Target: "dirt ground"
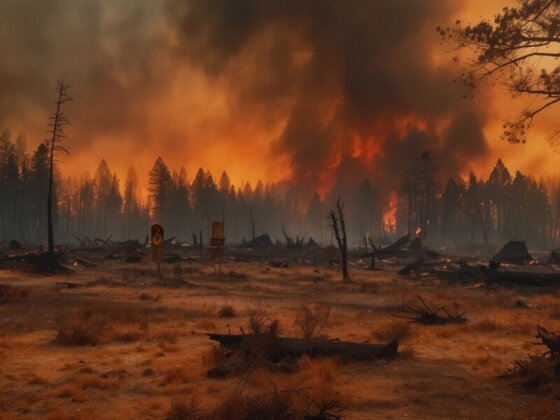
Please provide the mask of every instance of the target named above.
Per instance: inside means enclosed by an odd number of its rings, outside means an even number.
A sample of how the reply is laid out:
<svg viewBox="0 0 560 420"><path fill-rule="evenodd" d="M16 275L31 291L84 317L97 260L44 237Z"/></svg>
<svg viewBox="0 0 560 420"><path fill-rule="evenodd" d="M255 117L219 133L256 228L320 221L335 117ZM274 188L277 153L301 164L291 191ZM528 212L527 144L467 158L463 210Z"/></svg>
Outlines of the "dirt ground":
<svg viewBox="0 0 560 420"><path fill-rule="evenodd" d="M278 388L309 387L319 396L334 395L344 406L343 417L354 419L450 418L455 419L541 417L554 409L545 405L543 397L525 392L501 378L514 361L545 350L533 344L537 322L553 330L560 329L560 297L552 290L491 289L475 283L451 284L428 278L406 279L397 275L395 266L379 264L381 271L369 271L354 264L350 271L353 284L342 284L337 267L292 266L276 269L259 262L227 262L223 267L223 278L217 278L211 263L194 261L163 265L164 277L188 281L177 287L157 286L154 267L147 257L140 263L128 264L115 260L103 260L101 256L84 254L97 267L72 266L74 273L66 276L41 276L14 270L0 270L0 418L99 419L166 418L175 398L190 398L203 408L213 407L241 386L250 395ZM399 355L395 360L347 363L335 360L300 361L297 372L283 373L258 368L242 378L208 379L215 344L208 339L206 332L237 333L247 325L247 310L261 304L273 319L279 319L281 335L298 336L294 320L304 304L328 304L332 310L324 333L328 338L359 342L376 342L395 337L399 339ZM463 325L427 326L412 324L393 316L405 305L417 305L417 294L433 305L464 313L470 321ZM70 345L60 338L61 327L87 321L93 324L95 345ZM519 307L518 300L529 303L529 307ZM228 276L231 271L245 276Z"/></svg>

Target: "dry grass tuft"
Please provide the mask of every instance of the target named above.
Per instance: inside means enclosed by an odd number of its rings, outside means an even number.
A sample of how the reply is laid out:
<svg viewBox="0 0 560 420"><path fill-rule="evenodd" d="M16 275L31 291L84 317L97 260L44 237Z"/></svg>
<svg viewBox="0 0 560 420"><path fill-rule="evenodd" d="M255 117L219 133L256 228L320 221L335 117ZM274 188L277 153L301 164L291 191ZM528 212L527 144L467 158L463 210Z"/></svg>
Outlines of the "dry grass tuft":
<svg viewBox="0 0 560 420"><path fill-rule="evenodd" d="M131 306L117 306L114 304L91 302L84 307L77 310L65 313L60 321L59 329L56 337L55 342L59 344L72 346L89 345L95 345L109 338L108 331L117 324L123 324L138 323L140 330L146 330L147 326L145 314L139 309ZM129 340L133 341L142 336L141 332L132 334L129 330L128 333L119 334L118 332L114 335L117 339L125 341Z"/></svg>
<svg viewBox="0 0 560 420"><path fill-rule="evenodd" d="M402 321L393 321L385 328L372 334L374 338L380 341L387 341L398 340L399 342L405 339L410 337L412 332L410 324Z"/></svg>
<svg viewBox="0 0 560 420"><path fill-rule="evenodd" d="M216 366L223 363L227 360L227 356L223 349L220 345L213 344L209 349L202 354L202 360L203 366L207 367L207 368Z"/></svg>
<svg viewBox="0 0 560 420"><path fill-rule="evenodd" d="M59 344L71 346L96 345L102 340L102 337L109 324L109 318L104 314L96 311L91 308L85 308L74 314L67 314L61 321L55 342Z"/></svg>
<svg viewBox="0 0 560 420"><path fill-rule="evenodd" d="M207 418L202 416L202 414L198 400L194 397L187 397L179 395L171 398L171 406L166 416L166 420L185 420L198 419Z"/></svg>
<svg viewBox="0 0 560 420"><path fill-rule="evenodd" d="M330 306L325 304L319 304L314 306L302 305L300 313L296 317L293 324L297 327L303 338L309 340L318 338L327 326L331 311Z"/></svg>
<svg viewBox="0 0 560 420"><path fill-rule="evenodd" d="M235 317L236 314L234 309L232 306L228 305L225 305L221 307L218 312L218 316L224 318L230 318Z"/></svg>
<svg viewBox="0 0 560 420"><path fill-rule="evenodd" d="M483 319L477 322L472 324L470 328L473 331L485 333L491 333L501 331L505 328L504 324L497 320L496 316L485 315Z"/></svg>
<svg viewBox="0 0 560 420"><path fill-rule="evenodd" d="M83 401L83 393L82 389L79 385L75 384L65 384L56 389L53 393L55 398L70 398L77 401Z"/></svg>
<svg viewBox="0 0 560 420"><path fill-rule="evenodd" d="M335 383L339 380L338 375L338 367L336 361L331 358L324 358L312 359L306 356L302 357L298 362L299 378L304 381L311 381L315 383L315 385L323 385L327 383L331 384Z"/></svg>

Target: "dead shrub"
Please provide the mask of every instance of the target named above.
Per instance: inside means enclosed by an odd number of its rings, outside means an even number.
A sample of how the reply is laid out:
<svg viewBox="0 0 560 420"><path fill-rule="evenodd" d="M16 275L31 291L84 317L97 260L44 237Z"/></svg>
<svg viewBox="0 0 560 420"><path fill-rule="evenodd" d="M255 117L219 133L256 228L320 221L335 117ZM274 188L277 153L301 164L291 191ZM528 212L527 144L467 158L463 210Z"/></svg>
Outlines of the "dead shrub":
<svg viewBox="0 0 560 420"><path fill-rule="evenodd" d="M300 313L296 317L293 324L298 328L303 338L309 340L318 338L326 327L330 316L331 309L329 305L325 304L319 304L314 306L302 305Z"/></svg>
<svg viewBox="0 0 560 420"><path fill-rule="evenodd" d="M389 341L398 340L399 342L411 336L411 327L408 323L400 321L393 321L384 329L373 333L374 338L380 341Z"/></svg>
<svg viewBox="0 0 560 420"><path fill-rule="evenodd" d="M251 333L258 336L263 334L268 331L272 322L269 315L268 311L259 303L256 307L247 309L247 314L249 318L248 324L248 328Z"/></svg>
<svg viewBox="0 0 560 420"><path fill-rule="evenodd" d="M133 307L127 306L118 306L107 304L94 302L90 302L85 307L64 314L60 321L59 329L55 341L56 343L64 345L95 345L102 341L102 339L107 338L107 332L111 326L118 323L124 324L131 323L138 323L142 325L143 319L139 310Z"/></svg>
<svg viewBox="0 0 560 420"><path fill-rule="evenodd" d="M506 377L515 385L520 386L529 390L538 391L546 391L546 388L550 389L554 388L559 392L560 384L560 359L557 357L531 356L525 360L516 360L511 368L507 372Z"/></svg>
<svg viewBox="0 0 560 420"><path fill-rule="evenodd" d="M218 312L218 316L224 318L230 318L235 317L235 311L233 307L229 305L225 305L221 307Z"/></svg>
<svg viewBox="0 0 560 420"><path fill-rule="evenodd" d="M96 345L101 341L103 335L109 324L109 320L104 313L99 313L88 308L85 308L74 314L68 314L61 320L55 342L62 345L73 346Z"/></svg>

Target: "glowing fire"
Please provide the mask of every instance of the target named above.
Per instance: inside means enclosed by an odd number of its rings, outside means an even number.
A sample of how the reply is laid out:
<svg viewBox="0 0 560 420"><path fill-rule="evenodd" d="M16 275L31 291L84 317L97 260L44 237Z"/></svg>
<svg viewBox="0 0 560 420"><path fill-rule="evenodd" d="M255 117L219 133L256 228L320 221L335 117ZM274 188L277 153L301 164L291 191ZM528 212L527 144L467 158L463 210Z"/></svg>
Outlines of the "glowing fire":
<svg viewBox="0 0 560 420"><path fill-rule="evenodd" d="M417 227L415 231L415 232L416 237L420 237L419 236L422 231L423 230L419 227Z"/></svg>
<svg viewBox="0 0 560 420"><path fill-rule="evenodd" d="M385 232L390 233L395 233L396 231L397 198L396 191L392 191L389 196L389 200L388 205L386 210L383 214L383 225Z"/></svg>

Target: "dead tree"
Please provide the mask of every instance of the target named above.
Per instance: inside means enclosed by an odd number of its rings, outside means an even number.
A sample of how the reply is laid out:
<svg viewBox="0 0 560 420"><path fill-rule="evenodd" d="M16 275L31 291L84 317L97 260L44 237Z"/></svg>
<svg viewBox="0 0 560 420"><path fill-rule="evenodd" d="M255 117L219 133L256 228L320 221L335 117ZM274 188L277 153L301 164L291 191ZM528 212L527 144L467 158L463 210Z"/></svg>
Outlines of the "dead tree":
<svg viewBox="0 0 560 420"><path fill-rule="evenodd" d="M63 104L73 99L68 93L69 86L62 81L58 83L57 90L58 97L55 102L56 110L53 116L49 118L49 132L52 136L48 141L48 145L50 149L49 164L49 178L47 202L48 247L48 254L51 263L55 260L54 253L53 210L53 185L55 156L56 152L61 151L69 155L68 150L59 144L65 136L64 127L70 123L62 110Z"/></svg>
<svg viewBox="0 0 560 420"><path fill-rule="evenodd" d="M348 272L347 249L347 237L346 233L343 209L344 205L341 201L339 196L337 201L336 210L331 210L327 216L330 221L330 226L336 238L341 255L342 263L342 273L344 282L350 282L350 278Z"/></svg>

